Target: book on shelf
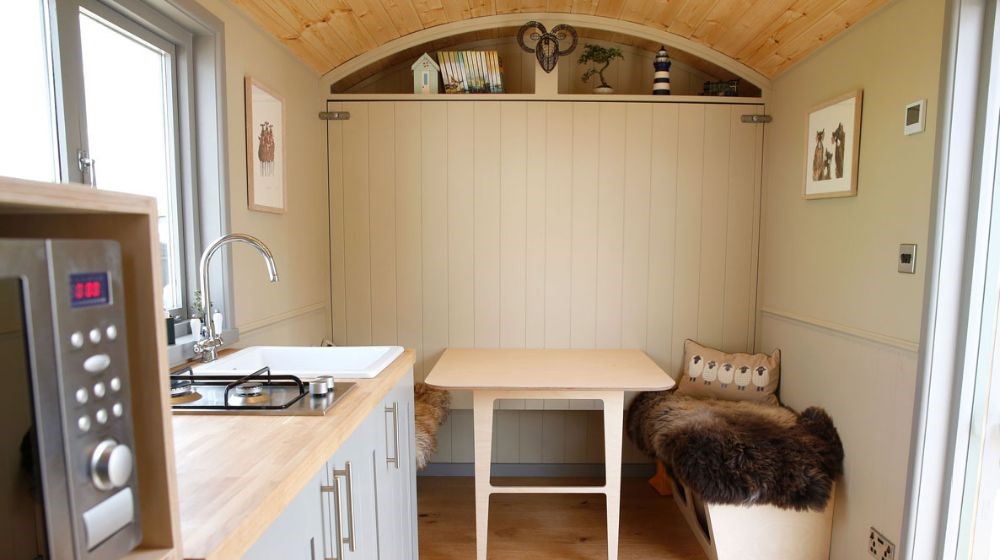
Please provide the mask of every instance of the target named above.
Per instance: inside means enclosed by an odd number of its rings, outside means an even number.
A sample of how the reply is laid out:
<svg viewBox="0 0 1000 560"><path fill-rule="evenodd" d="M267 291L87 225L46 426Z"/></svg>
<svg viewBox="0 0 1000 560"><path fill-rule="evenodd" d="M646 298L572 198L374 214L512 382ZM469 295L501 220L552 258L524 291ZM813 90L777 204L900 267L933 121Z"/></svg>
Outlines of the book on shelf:
<svg viewBox="0 0 1000 560"><path fill-rule="evenodd" d="M437 55L444 87L445 93L504 93L501 61L497 51L439 51Z"/></svg>

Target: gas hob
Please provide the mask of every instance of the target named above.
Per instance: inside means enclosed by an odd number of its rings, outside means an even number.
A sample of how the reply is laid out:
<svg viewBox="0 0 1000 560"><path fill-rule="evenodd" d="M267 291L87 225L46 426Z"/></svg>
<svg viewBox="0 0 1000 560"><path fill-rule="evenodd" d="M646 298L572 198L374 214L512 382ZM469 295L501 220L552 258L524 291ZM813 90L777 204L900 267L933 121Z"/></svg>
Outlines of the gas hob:
<svg viewBox="0 0 1000 560"><path fill-rule="evenodd" d="M322 416L338 401L355 388L356 384L348 382L335 382L331 376L305 380L293 375L274 374L267 366L249 375L196 375L190 367L170 375L171 405L174 414L245 414L268 415L307 415Z"/></svg>

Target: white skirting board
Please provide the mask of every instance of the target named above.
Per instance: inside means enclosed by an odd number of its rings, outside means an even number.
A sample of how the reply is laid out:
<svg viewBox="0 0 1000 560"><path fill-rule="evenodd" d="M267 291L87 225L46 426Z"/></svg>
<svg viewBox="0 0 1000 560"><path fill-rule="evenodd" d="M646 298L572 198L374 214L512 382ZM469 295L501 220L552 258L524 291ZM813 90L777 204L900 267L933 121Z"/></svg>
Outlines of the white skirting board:
<svg viewBox="0 0 1000 560"><path fill-rule="evenodd" d="M835 492L831 492L831 497L824 512L798 511L767 505L744 506L704 504L698 496L676 481L672 481L674 498L685 519L710 560L825 560L829 558Z"/></svg>

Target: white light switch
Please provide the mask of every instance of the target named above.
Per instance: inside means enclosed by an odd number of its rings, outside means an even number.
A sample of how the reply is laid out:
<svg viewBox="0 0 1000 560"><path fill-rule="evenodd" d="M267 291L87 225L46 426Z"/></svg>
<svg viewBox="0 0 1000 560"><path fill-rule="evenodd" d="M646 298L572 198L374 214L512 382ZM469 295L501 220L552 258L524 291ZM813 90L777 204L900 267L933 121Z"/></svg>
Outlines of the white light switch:
<svg viewBox="0 0 1000 560"><path fill-rule="evenodd" d="M916 254L917 248L916 244L900 244L899 248L898 263L898 273L915 274L916 270Z"/></svg>

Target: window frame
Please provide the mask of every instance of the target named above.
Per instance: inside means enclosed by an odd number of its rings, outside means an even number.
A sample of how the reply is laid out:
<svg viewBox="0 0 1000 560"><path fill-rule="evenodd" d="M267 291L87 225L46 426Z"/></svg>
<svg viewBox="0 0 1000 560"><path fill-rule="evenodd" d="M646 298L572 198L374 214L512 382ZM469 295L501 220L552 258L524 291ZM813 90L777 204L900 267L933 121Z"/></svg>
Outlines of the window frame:
<svg viewBox="0 0 1000 560"><path fill-rule="evenodd" d="M202 241L199 233L198 156L194 78L194 34L142 0L48 0L49 18L51 26L54 76L60 170L63 181L93 184L94 172L85 172L79 162L80 154L89 154L82 48L79 25L80 9L85 10L170 54L168 95L173 112L170 125L174 135L174 190L171 201L176 215L171 226L177 230L177 251L180 262L180 298L178 307L166 309L172 316L187 317L197 284L197 253ZM96 162L96 177L100 178L100 162Z"/></svg>

